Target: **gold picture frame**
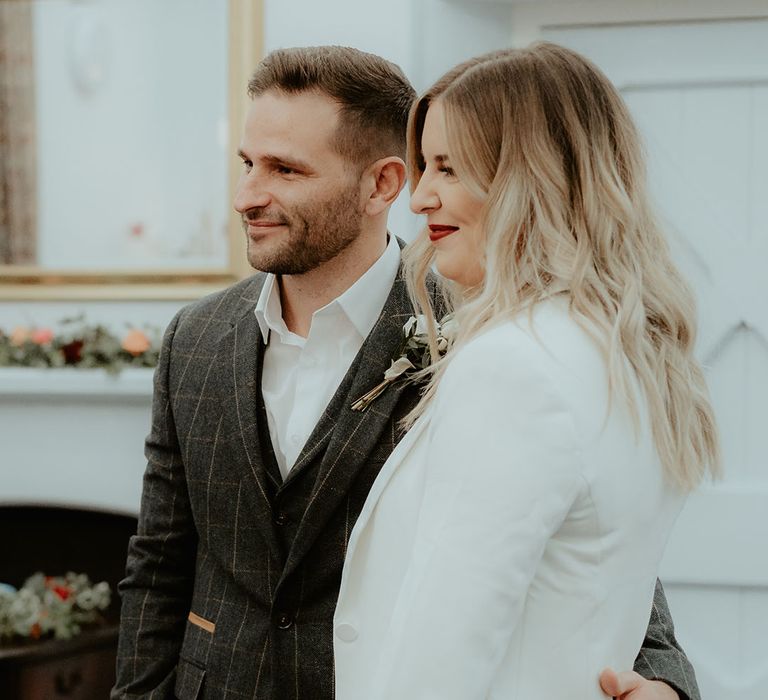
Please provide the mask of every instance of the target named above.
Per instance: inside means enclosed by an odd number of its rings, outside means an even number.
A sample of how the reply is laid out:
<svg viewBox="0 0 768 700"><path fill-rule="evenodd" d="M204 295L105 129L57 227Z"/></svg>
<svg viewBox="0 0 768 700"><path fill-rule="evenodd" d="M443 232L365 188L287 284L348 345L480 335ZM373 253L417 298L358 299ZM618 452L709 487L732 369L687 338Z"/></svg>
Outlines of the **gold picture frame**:
<svg viewBox="0 0 768 700"><path fill-rule="evenodd" d="M118 271L56 270L37 266L15 265L0 266L0 301L57 300L183 300L194 299L221 288L247 276L253 272L247 263L244 238L240 219L232 209L227 223L228 241L228 266L221 270L142 270ZM229 144L233 153L239 140L248 103L246 87L249 77L263 54L263 0L228 0L229 23L228 74ZM228 193L231 202L240 173L240 162L233 157L228 168Z"/></svg>

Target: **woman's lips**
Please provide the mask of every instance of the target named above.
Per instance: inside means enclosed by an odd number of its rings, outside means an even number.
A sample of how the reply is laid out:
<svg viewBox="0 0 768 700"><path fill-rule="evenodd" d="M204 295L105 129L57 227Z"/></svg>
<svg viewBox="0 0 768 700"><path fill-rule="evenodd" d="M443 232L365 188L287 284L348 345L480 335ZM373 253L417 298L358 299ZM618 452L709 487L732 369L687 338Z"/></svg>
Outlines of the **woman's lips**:
<svg viewBox="0 0 768 700"><path fill-rule="evenodd" d="M429 237L432 242L435 242L453 233L458 230L459 227L442 225L429 225L429 231L430 229Z"/></svg>

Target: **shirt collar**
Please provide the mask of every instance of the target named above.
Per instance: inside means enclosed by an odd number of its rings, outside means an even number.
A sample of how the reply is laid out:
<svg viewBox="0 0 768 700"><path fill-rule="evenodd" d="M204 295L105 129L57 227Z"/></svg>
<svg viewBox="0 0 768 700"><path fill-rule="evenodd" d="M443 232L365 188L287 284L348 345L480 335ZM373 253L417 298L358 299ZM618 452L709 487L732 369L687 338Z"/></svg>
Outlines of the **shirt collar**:
<svg viewBox="0 0 768 700"><path fill-rule="evenodd" d="M289 332L282 318L282 311L276 275L269 273L267 275L254 311L260 328L264 344L268 343L270 330L274 330L281 336Z"/></svg>
<svg viewBox="0 0 768 700"><path fill-rule="evenodd" d="M329 304L315 312L316 315L333 306L338 306L344 313L362 338L367 337L377 320L396 277L400 263L400 247L395 237L390 234L386 249L376 262L349 288ZM264 343L268 342L270 329L274 331L284 339L293 336L283 321L279 290L276 275L269 273L261 290L254 312L258 321Z"/></svg>
<svg viewBox="0 0 768 700"><path fill-rule="evenodd" d="M400 248L394 236L389 235L389 242L383 254L353 285L337 298L337 301L362 338L366 337L371 331L377 320L396 277L400 263Z"/></svg>

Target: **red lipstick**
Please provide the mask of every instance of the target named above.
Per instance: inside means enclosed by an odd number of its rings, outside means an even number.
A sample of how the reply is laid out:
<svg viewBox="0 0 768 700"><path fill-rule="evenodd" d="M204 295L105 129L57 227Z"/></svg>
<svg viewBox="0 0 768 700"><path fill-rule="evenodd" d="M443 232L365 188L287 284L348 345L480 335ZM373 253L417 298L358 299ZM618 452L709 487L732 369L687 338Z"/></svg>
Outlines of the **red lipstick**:
<svg viewBox="0 0 768 700"><path fill-rule="evenodd" d="M428 227L430 231L429 238L433 243L453 233L458 230L459 227L443 225L429 225Z"/></svg>

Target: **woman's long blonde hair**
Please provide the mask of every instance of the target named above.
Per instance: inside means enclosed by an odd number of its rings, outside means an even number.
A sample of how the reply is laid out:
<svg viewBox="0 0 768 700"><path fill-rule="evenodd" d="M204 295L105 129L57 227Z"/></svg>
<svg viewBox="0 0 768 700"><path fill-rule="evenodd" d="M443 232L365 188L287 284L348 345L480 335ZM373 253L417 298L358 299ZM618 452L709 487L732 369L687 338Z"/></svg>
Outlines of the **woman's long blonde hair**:
<svg viewBox="0 0 768 700"><path fill-rule="evenodd" d="M445 303L455 311L459 329L453 351L490 325L528 309L557 290L567 290L572 316L598 341L606 356L612 393L625 398L637 420L628 360L646 396L654 442L669 479L685 488L693 488L708 471L714 476L719 470L719 450L715 421L702 371L693 355L696 310L693 296L671 259L666 240L657 225L646 194L644 160L638 135L623 99L599 69L579 54L554 44L540 42L526 49L500 51L467 61L450 71L418 100L411 111L408 132L408 161L411 189L415 189L425 168L420 140L429 103L439 99L443 106L451 164L462 184L484 201L482 228L485 240L484 281L472 290L445 285ZM414 307L435 321L425 282L434 260L434 249L423 234L405 251L406 274ZM424 411L453 352L424 371L430 380L420 403L405 421L410 424ZM431 333L432 357L437 357L436 337Z"/></svg>

